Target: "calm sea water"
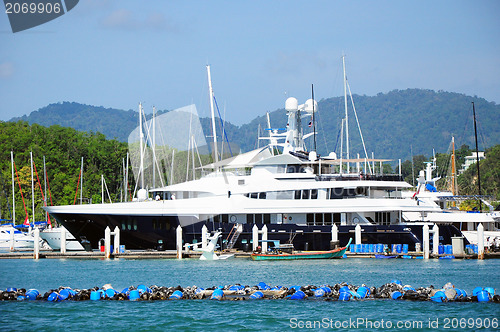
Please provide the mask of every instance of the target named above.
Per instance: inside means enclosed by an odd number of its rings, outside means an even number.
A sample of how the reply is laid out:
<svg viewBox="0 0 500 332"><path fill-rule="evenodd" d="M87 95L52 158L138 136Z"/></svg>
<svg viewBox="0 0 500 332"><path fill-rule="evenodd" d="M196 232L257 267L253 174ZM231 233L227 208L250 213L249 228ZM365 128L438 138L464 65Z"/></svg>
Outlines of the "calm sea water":
<svg viewBox="0 0 500 332"><path fill-rule="evenodd" d="M354 329L379 330L476 330L489 324L488 330L499 330L500 305L495 303L444 303L379 300L368 300L345 302L314 300L292 301L282 300L235 301L184 300L174 301L130 302L126 301L42 302L0 302L0 325L3 331L22 331L31 330L52 331L75 330L140 331L191 330L249 330L287 330L302 327L306 328L342 330ZM0 260L0 290L9 287L38 289L41 293L62 286L83 289L110 283L117 291L132 285L187 286L196 285L202 287L236 284L255 285L262 281L270 285L318 285L345 282L357 285L380 286L396 278L414 287L434 285L441 288L447 281L469 293L477 286L495 288L497 295L500 291L500 260L384 260L353 259L280 262L256 262L246 259L207 262L196 260L78 260L74 259L60 260L53 259L29 260Z"/></svg>

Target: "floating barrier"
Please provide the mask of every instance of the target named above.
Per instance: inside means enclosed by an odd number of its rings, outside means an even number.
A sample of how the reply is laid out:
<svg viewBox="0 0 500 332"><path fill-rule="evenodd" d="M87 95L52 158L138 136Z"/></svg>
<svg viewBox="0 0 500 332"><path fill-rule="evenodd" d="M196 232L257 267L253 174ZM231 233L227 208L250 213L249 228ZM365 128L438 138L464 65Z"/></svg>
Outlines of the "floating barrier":
<svg viewBox="0 0 500 332"><path fill-rule="evenodd" d="M310 285L301 286L295 285L288 288L283 286L271 286L263 282L253 286L233 285L204 288L195 286L189 287L160 287L155 285L148 287L144 285L125 288L120 292L116 291L108 284L101 288L97 287L81 290L62 287L48 291L42 296L38 290L34 289L27 290L10 287L4 291L0 291L0 301L43 301L52 302L75 301L96 301L119 300L138 301L198 299L229 300L285 299L294 300L305 300L352 301L372 299L383 299L441 302L489 302L500 303L500 295L496 295L493 287L475 287L469 296L466 291L460 288L455 288L453 284L448 283L438 290L432 286L415 288L410 285L405 285L399 280L394 280L379 287L370 287L365 285L357 286L345 283L318 286Z"/></svg>

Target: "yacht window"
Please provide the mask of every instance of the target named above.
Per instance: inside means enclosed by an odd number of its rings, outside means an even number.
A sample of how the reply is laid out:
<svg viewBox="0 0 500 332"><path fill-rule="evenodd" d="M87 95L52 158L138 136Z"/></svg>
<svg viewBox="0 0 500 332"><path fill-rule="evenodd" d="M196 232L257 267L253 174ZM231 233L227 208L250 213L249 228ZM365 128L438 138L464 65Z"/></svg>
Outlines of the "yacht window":
<svg viewBox="0 0 500 332"><path fill-rule="evenodd" d="M309 199L309 190L303 190L302 193L302 199Z"/></svg>
<svg viewBox="0 0 500 332"><path fill-rule="evenodd" d="M255 223L262 223L262 214L255 214Z"/></svg>
<svg viewBox="0 0 500 332"><path fill-rule="evenodd" d="M188 199L189 197L189 192L185 191L183 193L183 199Z"/></svg>
<svg viewBox="0 0 500 332"><path fill-rule="evenodd" d="M136 230L137 230L137 222L135 219L133 222L133 229Z"/></svg>
<svg viewBox="0 0 500 332"><path fill-rule="evenodd" d="M322 224L323 226L323 214L319 213L315 214L315 225L321 226Z"/></svg>
<svg viewBox="0 0 500 332"><path fill-rule="evenodd" d="M257 199L258 195L258 193L251 193L251 198L253 199Z"/></svg>
<svg viewBox="0 0 500 332"><path fill-rule="evenodd" d="M266 199L266 192L262 192L260 193L259 194L259 199Z"/></svg>
<svg viewBox="0 0 500 332"><path fill-rule="evenodd" d="M330 199L342 199L343 197L343 188L331 188L330 193Z"/></svg>
<svg viewBox="0 0 500 332"><path fill-rule="evenodd" d="M314 225L314 214L310 213L306 216L307 225L312 225L310 226Z"/></svg>
<svg viewBox="0 0 500 332"><path fill-rule="evenodd" d="M332 225L332 214L330 213L325 213L324 216L324 225Z"/></svg>
<svg viewBox="0 0 500 332"><path fill-rule="evenodd" d="M356 190L356 195L361 196L367 196L367 192L366 187L357 187Z"/></svg>
<svg viewBox="0 0 500 332"><path fill-rule="evenodd" d="M222 223L228 223L228 216L227 214L223 214L222 216L221 214L222 219Z"/></svg>
<svg viewBox="0 0 500 332"><path fill-rule="evenodd" d="M249 193L247 193L243 195L246 197L249 197Z"/></svg>
<svg viewBox="0 0 500 332"><path fill-rule="evenodd" d="M252 224L254 223L253 214L248 214L246 215L247 223L248 224Z"/></svg>
<svg viewBox="0 0 500 332"><path fill-rule="evenodd" d="M295 199L300 199L301 197L301 191L299 190L295 190Z"/></svg>
<svg viewBox="0 0 500 332"><path fill-rule="evenodd" d="M269 214L264 214L264 224L270 224L271 222L271 215Z"/></svg>
<svg viewBox="0 0 500 332"><path fill-rule="evenodd" d="M311 199L317 199L318 197L318 190L316 189L312 189L311 192Z"/></svg>

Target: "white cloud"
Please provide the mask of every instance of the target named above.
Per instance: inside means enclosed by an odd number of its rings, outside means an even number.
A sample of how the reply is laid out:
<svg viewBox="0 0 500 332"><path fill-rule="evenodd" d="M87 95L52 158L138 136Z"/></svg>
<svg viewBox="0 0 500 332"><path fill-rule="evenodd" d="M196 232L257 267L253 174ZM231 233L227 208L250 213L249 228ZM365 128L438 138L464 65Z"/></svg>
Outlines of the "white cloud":
<svg viewBox="0 0 500 332"><path fill-rule="evenodd" d="M165 31L178 32L179 30L176 25L171 22L161 13L153 13L145 17L136 15L131 11L124 9L117 9L101 21L102 25L107 28L122 30L148 30Z"/></svg>

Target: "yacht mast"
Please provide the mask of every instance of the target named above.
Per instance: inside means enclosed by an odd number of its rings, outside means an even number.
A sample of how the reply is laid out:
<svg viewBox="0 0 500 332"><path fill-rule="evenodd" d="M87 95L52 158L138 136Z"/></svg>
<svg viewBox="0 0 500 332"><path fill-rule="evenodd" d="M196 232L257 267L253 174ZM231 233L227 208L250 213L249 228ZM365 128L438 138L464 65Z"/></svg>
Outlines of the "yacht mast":
<svg viewBox="0 0 500 332"><path fill-rule="evenodd" d="M346 148L347 168L347 173L351 172L350 171L350 167L349 158L350 158L349 151L349 138L348 121L348 117L347 96L347 81L345 65L345 55L343 55L342 58L343 64L344 84L344 95L345 113L346 131L345 129L346 135Z"/></svg>
<svg viewBox="0 0 500 332"><path fill-rule="evenodd" d="M153 112L152 127L153 125L152 132L153 132L152 137L153 135L152 140L153 168L153 182L152 187L155 188L156 188L155 176L156 168L156 152L155 154L156 146L156 142L155 127L156 109L153 105Z"/></svg>
<svg viewBox="0 0 500 332"><path fill-rule="evenodd" d="M476 156L476 161L478 176L478 191L479 195L480 197L481 196L481 187L480 176L479 157L478 143L477 136L476 116L474 102L472 102L473 109L474 123L475 138ZM482 209L482 205L481 198L479 197L479 209L480 213Z"/></svg>
<svg viewBox="0 0 500 332"><path fill-rule="evenodd" d="M12 174L12 203L13 207L12 212L13 223L14 225L16 224L15 219L15 192L14 173L14 162L13 151L11 151L11 156Z"/></svg>
<svg viewBox="0 0 500 332"><path fill-rule="evenodd" d="M33 156L32 151L30 151L31 169L31 180L32 198L32 210L33 224L35 221L35 206L34 187L34 183L33 164Z"/></svg>
<svg viewBox="0 0 500 332"><path fill-rule="evenodd" d="M211 79L210 66L211 65L207 65L208 82L209 86L210 107L211 107L212 126L212 130L214 147L214 162L217 163L218 161L218 152L217 146L216 127L215 121L214 104L214 100L213 102L214 97Z"/></svg>
<svg viewBox="0 0 500 332"><path fill-rule="evenodd" d="M143 143L143 139L144 133L143 135L142 120L142 115L143 111L141 102L140 104L139 102L139 116L140 142L140 168L139 170L141 174L141 181L140 185L142 190L144 187L144 162Z"/></svg>

